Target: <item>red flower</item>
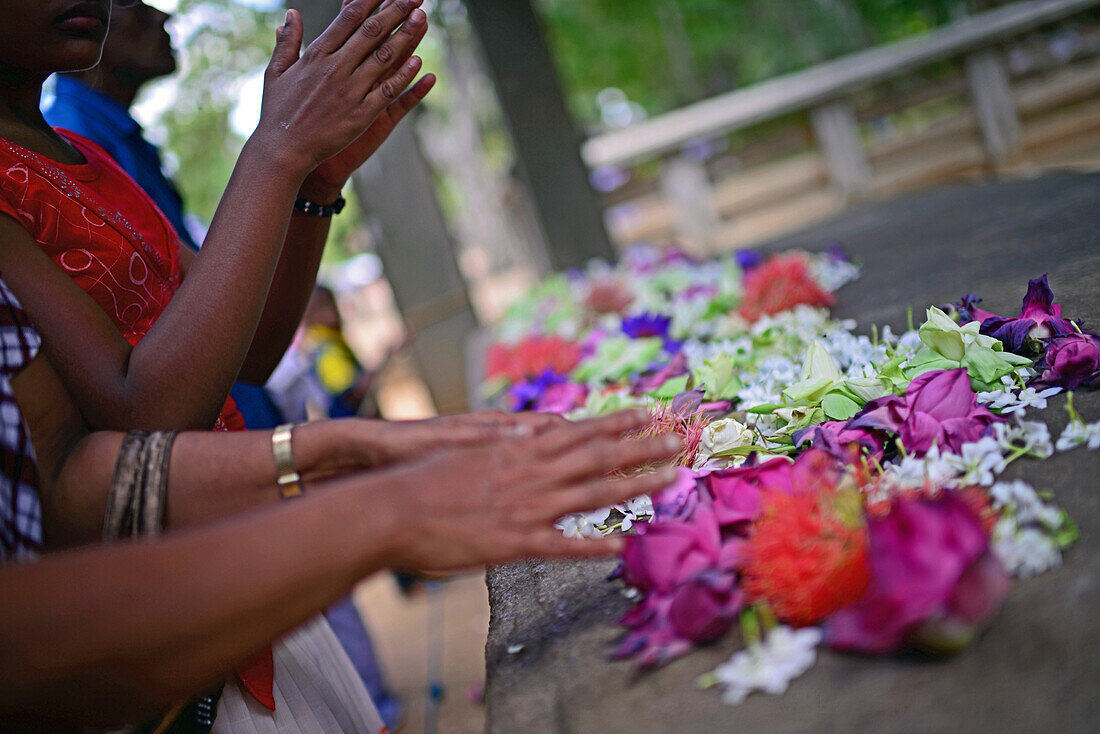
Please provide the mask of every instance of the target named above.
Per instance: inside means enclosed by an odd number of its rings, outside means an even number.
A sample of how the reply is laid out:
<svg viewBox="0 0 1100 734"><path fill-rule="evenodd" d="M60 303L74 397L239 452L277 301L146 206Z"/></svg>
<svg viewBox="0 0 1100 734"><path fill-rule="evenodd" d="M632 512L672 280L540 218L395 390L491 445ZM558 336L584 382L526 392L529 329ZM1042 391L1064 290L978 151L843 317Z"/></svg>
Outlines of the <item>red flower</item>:
<svg viewBox="0 0 1100 734"><path fill-rule="evenodd" d="M771 492L764 496L762 514L754 525L745 548L741 584L751 600L766 602L779 619L794 626L805 626L817 623L836 610L860 599L870 582L867 534L859 512L858 497L852 504L855 509L848 518L839 510L845 495L841 493L797 491L793 493Z"/></svg>
<svg viewBox="0 0 1100 734"><path fill-rule="evenodd" d="M809 271L808 264L804 255L796 253L791 255L775 256L745 274L743 300L739 312L742 317L751 322L758 320L761 316L774 314L791 309L798 305L804 304L816 307L831 307L835 301L832 295L821 288Z"/></svg>
<svg viewBox="0 0 1100 734"><path fill-rule="evenodd" d="M578 345L555 336L532 336L515 345L498 343L491 346L486 355L486 367L487 379L504 378L513 383L529 378L539 376L548 369L556 373L565 375L572 371L580 361L581 351Z"/></svg>

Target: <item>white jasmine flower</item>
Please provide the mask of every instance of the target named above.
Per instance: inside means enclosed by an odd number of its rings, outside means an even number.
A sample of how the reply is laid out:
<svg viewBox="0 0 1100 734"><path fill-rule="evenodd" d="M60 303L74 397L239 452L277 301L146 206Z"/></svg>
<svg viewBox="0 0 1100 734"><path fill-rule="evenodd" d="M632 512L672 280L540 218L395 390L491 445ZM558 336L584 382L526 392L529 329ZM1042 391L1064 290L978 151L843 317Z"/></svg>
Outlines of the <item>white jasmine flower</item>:
<svg viewBox="0 0 1100 734"><path fill-rule="evenodd" d="M1003 518L995 525L991 540L992 550L1007 571L1020 578L1025 579L1042 573L1061 564L1061 553L1055 542L1048 535L1033 527L1020 528L1017 522L1012 518Z"/></svg>
<svg viewBox="0 0 1100 734"><path fill-rule="evenodd" d="M994 424L994 436L1005 452L1014 453L1021 449L1026 454L1040 458L1047 458L1053 454L1054 448L1047 425L1042 422L1022 420L1019 415L1014 415L1015 421Z"/></svg>
<svg viewBox="0 0 1100 734"><path fill-rule="evenodd" d="M964 473L965 462L962 458L949 454L941 455L938 446L933 446L924 457L906 456L897 463L888 465L883 475L887 482L894 485L899 490L919 489L928 486L936 488L955 485L959 476Z"/></svg>
<svg viewBox="0 0 1100 734"><path fill-rule="evenodd" d="M601 528L605 527L611 511L610 506L594 511L568 515L560 519L555 523L555 527L563 531L563 535L567 538L575 539L588 538L598 538L605 534Z"/></svg>
<svg viewBox="0 0 1100 734"><path fill-rule="evenodd" d="M995 510L1011 513L1019 525L1037 524L1050 531L1059 530L1064 520L1059 509L1043 501L1031 486L1027 482L1018 479L1013 481L999 481L990 488L990 495Z"/></svg>
<svg viewBox="0 0 1100 734"><path fill-rule="evenodd" d="M1056 443L1057 451L1067 451L1080 446L1086 446L1091 450L1100 450L1100 421L1088 424L1072 419L1067 425Z"/></svg>
<svg viewBox="0 0 1100 734"><path fill-rule="evenodd" d="M1028 408L1043 409L1047 408L1047 398L1061 392L1062 387L1053 387L1037 392L1033 387L1026 387L1018 395L997 391L1003 395L992 403L990 407L1002 410L1005 415L1017 413L1022 414Z"/></svg>
<svg viewBox="0 0 1100 734"><path fill-rule="evenodd" d="M812 667L816 659L816 649L823 637L821 630L816 628L807 628L795 630L785 626L778 626L770 631L762 643L750 644L748 648L733 655L729 661L718 666L712 673L719 684L725 688L723 701L730 705L740 705L752 691L757 690L774 695L780 695L786 691L791 681L800 676Z"/></svg>
<svg viewBox="0 0 1100 734"><path fill-rule="evenodd" d="M959 455L947 453L942 458L962 476L961 484L975 484L985 486L993 484L997 475L1004 471L1007 464L997 441L991 437L985 437L976 442L963 444Z"/></svg>
<svg viewBox="0 0 1100 734"><path fill-rule="evenodd" d="M628 532L633 526L634 522L647 522L652 518L654 511L651 498L647 495L642 495L628 501L628 502L622 505L616 505L615 508L623 515L621 529L624 532Z"/></svg>

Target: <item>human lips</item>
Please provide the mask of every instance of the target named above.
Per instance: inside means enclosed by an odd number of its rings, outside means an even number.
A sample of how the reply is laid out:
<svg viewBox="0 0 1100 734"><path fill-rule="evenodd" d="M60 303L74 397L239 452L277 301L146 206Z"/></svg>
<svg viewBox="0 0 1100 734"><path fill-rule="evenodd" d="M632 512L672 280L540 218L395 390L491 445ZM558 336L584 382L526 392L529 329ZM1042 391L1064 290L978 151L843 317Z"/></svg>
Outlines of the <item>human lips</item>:
<svg viewBox="0 0 1100 734"><path fill-rule="evenodd" d="M80 2L55 19L54 25L66 31L82 33L95 32L105 29L108 21L108 15L104 4L95 2Z"/></svg>

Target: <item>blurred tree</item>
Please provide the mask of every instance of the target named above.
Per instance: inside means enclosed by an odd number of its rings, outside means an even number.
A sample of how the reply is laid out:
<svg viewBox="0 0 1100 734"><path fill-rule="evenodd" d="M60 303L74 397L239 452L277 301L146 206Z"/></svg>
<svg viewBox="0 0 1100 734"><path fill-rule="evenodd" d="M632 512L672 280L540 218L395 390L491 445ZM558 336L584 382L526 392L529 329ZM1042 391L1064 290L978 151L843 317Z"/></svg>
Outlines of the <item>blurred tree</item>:
<svg viewBox="0 0 1100 734"><path fill-rule="evenodd" d="M169 159L178 169L176 176L189 211L209 223L245 139L231 126L230 115L241 100L247 82L261 72L269 57L281 15L229 0L180 0L173 27L179 63L179 73L149 92L154 100L162 97L170 101L161 112L150 136L170 154Z"/></svg>
<svg viewBox="0 0 1100 734"><path fill-rule="evenodd" d="M600 121L597 93L607 87L617 87L651 114L658 114L698 98L724 92L867 47L928 30L945 23L965 9L966 0L712 0L585 0L537 0L574 114L587 125Z"/></svg>

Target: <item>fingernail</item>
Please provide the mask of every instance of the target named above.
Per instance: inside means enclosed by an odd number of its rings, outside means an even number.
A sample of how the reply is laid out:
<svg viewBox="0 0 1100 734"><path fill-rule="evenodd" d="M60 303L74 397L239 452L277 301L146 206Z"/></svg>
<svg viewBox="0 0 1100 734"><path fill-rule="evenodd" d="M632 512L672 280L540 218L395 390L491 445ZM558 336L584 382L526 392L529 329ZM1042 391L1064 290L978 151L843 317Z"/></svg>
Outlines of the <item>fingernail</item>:
<svg viewBox="0 0 1100 734"><path fill-rule="evenodd" d="M287 10L285 16L284 24L289 24L291 20L291 10Z"/></svg>
<svg viewBox="0 0 1100 734"><path fill-rule="evenodd" d="M408 22L412 25L418 25L425 21L427 18L426 14L421 10L417 9L412 12L409 17Z"/></svg>
<svg viewBox="0 0 1100 734"><path fill-rule="evenodd" d="M647 421L649 418L649 414L647 410L641 409L634 409L631 413L631 418L636 421L641 422Z"/></svg>
<svg viewBox="0 0 1100 734"><path fill-rule="evenodd" d="M679 450L682 445L682 441L678 436L665 436L662 442L662 447L667 451L672 451Z"/></svg>

